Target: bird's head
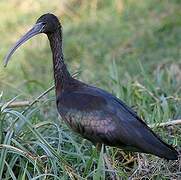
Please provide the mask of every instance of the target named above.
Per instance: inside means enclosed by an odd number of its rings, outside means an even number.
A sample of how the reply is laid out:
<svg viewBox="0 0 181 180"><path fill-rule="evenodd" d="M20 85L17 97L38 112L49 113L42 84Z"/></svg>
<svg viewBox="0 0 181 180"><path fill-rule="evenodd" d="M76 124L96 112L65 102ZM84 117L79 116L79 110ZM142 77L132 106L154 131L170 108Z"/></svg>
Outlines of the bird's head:
<svg viewBox="0 0 181 180"><path fill-rule="evenodd" d="M40 26L40 33L44 33L47 34L55 32L61 25L58 19L55 15L48 13L49 14L45 14L40 17L37 21L35 25L36 27L36 24L39 28Z"/></svg>
<svg viewBox="0 0 181 180"><path fill-rule="evenodd" d="M9 51L4 60L4 66L6 66L7 65L10 58L17 48L19 47L29 39L38 34L43 33L47 34L47 35L52 33L56 31L57 29L61 27L61 25L58 19L55 15L48 13L43 15L39 18L34 26L23 36L19 39Z"/></svg>

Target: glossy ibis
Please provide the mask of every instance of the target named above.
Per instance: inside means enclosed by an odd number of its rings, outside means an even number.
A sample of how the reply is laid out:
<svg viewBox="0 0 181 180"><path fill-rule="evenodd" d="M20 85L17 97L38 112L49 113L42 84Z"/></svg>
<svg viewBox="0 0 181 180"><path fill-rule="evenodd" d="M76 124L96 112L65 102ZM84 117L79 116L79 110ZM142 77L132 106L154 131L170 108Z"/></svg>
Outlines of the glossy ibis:
<svg viewBox="0 0 181 180"><path fill-rule="evenodd" d="M103 144L120 148L124 150L140 152L152 154L169 160L175 160L179 157L177 151L171 146L162 141L142 120L134 111L118 98L111 94L99 88L88 85L72 77L68 71L66 66L64 63L64 59L62 45L62 28L61 24L56 16L52 14L44 14L38 19L36 23L10 50L5 59L5 67L14 51L26 41L37 34L44 33L48 36L53 57L53 64L56 94L57 109L62 118L72 129L83 137L91 141L95 144Z"/></svg>

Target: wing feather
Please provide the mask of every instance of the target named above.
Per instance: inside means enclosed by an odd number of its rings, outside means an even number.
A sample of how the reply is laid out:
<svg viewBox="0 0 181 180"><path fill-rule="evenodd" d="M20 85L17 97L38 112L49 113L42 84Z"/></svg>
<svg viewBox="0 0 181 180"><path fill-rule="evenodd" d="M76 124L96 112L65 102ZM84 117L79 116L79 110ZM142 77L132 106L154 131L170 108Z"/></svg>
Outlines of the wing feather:
<svg viewBox="0 0 181 180"><path fill-rule="evenodd" d="M79 133L84 137L90 140L95 143L97 142L130 150L134 151L138 151L155 154L161 157L165 157L167 153L171 156L174 151L176 155L176 152L172 147L162 141L138 116L135 112L124 103L120 100L111 94L105 91L95 87L87 86L87 85L79 89L67 92L62 93L62 95L57 103L59 112L73 129Z"/></svg>

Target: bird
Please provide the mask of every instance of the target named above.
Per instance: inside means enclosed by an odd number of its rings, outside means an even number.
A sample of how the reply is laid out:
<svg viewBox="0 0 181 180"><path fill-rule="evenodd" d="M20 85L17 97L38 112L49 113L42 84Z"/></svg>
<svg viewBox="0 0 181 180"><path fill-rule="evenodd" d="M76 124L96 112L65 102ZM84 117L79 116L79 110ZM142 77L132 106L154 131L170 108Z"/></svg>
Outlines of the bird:
<svg viewBox="0 0 181 180"><path fill-rule="evenodd" d="M150 154L169 160L178 160L178 153L175 148L165 142L149 128L145 122L139 117L135 111L134 111L121 100L112 94L100 88L89 85L71 76L64 61L64 57L62 44L62 26L60 21L54 14L46 13L39 17L34 26L15 43L4 58L4 67L8 64L9 60L17 48L19 47L32 37L43 33L47 35L52 53L53 67L55 86L55 90L57 109L64 122L75 132L77 133L94 144L101 144L119 148L125 151L129 151Z"/></svg>

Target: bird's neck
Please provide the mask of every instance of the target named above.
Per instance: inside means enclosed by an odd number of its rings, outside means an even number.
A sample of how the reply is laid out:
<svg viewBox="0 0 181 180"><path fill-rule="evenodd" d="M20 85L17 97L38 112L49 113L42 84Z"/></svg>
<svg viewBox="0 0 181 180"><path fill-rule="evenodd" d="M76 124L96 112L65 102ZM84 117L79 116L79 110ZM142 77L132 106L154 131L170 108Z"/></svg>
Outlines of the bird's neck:
<svg viewBox="0 0 181 180"><path fill-rule="evenodd" d="M65 66L64 60L62 44L62 35L61 26L58 30L53 33L49 34L48 33L48 38L50 42L50 46L52 51L53 59L54 76L55 82L56 94L59 95L62 91L66 85L69 80L71 80L71 76L67 69L66 64Z"/></svg>

